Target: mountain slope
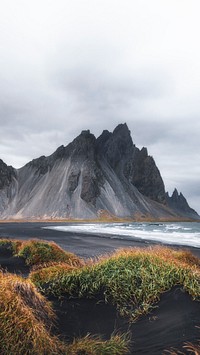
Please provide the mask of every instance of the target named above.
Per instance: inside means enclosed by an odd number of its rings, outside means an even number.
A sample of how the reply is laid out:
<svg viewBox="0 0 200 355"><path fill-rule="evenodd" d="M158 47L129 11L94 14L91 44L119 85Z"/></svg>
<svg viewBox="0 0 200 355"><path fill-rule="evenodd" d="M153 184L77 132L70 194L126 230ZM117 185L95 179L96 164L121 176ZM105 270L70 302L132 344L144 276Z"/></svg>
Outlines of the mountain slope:
<svg viewBox="0 0 200 355"><path fill-rule="evenodd" d="M183 195L179 199L174 195L170 198L165 191L163 180L153 158L149 156L146 148L139 149L133 144L129 129L126 124L121 124L114 129L113 133L104 130L102 134L98 139L88 130L83 132L68 145L59 147L53 154L48 157L43 156L30 162L20 169L16 170L0 161L0 218L95 218L104 213L121 217L139 217L168 218L183 217L198 218L197 213L189 207Z"/></svg>

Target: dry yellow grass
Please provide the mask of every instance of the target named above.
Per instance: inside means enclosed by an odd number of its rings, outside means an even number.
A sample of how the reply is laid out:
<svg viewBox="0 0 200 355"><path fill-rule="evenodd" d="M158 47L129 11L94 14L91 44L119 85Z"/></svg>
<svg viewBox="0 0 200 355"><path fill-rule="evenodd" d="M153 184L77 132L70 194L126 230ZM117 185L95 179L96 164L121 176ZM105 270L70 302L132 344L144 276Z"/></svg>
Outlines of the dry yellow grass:
<svg viewBox="0 0 200 355"><path fill-rule="evenodd" d="M177 249L172 248L163 246L150 246L150 247L143 249L145 248L136 248L138 247L130 248L123 248L119 249L113 253L113 255L105 257L107 258L118 258L124 256L128 257L129 256L142 256L140 257L147 255L154 257L152 258L157 258L162 259L167 262L170 262L180 266L185 267L189 266L200 271L200 259L192 254L189 250ZM103 255L102 260L104 260L104 256Z"/></svg>
<svg viewBox="0 0 200 355"><path fill-rule="evenodd" d="M74 254L69 252L65 251L61 248L55 243L42 240L42 241L37 239L24 241L23 240L7 239L0 239L0 246L9 250L14 254L12 255L23 257L27 265L31 266L40 265L44 267L53 263L58 263L62 262L72 266L80 266L84 265L84 261L80 258Z"/></svg>
<svg viewBox="0 0 200 355"><path fill-rule="evenodd" d="M76 340L70 345L63 345L58 338L51 335L51 327L54 316L51 306L39 292L30 280L34 281L37 286L44 291L60 295L66 293L73 297L92 297L97 294L103 289L105 300L116 305L121 314L129 316L132 321L142 314L148 312L151 307L159 298L160 294L176 284L182 285L191 295L195 299L199 299L200 293L200 260L188 251L163 247L137 248L121 249L112 254L94 260L85 265L81 262L76 263L76 255L71 263L52 261L51 251L48 255L49 246L38 244L38 241L19 242L15 240L15 251L23 250L25 258L31 256L35 269L27 281L14 275L0 273L0 353L7 355L22 355L78 354L82 353L95 355L108 354L122 354L127 345L121 337L111 339L107 342L102 342L100 338L92 339L87 338ZM199 345L186 344L184 348L192 354L199 354ZM63 255L64 251L53 243L53 255ZM45 264L38 264L38 257L40 262Z"/></svg>
<svg viewBox="0 0 200 355"><path fill-rule="evenodd" d="M31 266L43 263L54 262L63 262L67 263L72 266L81 266L83 262L82 261L79 257L72 253L64 251L63 249L59 247L56 243L52 242L42 241L38 240L34 239L36 240L29 240L22 243L18 249L17 254L19 256L23 257L25 260L26 264Z"/></svg>
<svg viewBox="0 0 200 355"><path fill-rule="evenodd" d="M50 331L54 315L53 311L49 302L38 292L33 284L29 280L25 280L17 276L0 272L0 354L9 355L13 354L22 355L60 354L63 353L63 346L57 337L51 336Z"/></svg>

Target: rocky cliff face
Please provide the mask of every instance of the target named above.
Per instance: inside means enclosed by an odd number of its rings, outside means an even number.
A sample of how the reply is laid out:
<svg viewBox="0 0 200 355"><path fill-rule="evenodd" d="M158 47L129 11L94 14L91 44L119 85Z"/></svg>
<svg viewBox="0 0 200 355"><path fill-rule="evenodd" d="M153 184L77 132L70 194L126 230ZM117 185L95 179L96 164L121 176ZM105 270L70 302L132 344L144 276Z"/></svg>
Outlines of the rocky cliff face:
<svg viewBox="0 0 200 355"><path fill-rule="evenodd" d="M12 167L6 165L0 158L0 216L5 211L12 202L16 194L17 188L17 174L16 170Z"/></svg>
<svg viewBox="0 0 200 355"><path fill-rule="evenodd" d="M195 210L190 207L186 199L181 192L180 195L177 190L178 189L174 189L174 191L171 197L166 192L166 197L167 205L172 209L178 214L183 213L189 217L190 215L192 219L194 216L198 216Z"/></svg>
<svg viewBox="0 0 200 355"><path fill-rule="evenodd" d="M164 184L159 171L152 157L149 156L146 148L139 149L133 144L130 132L126 124L119 124L113 132L113 134L105 131L103 133L97 140L98 153L99 153L101 159L105 159L115 172L122 180L126 180L133 185L144 195L155 201L166 204L166 200Z"/></svg>
<svg viewBox="0 0 200 355"><path fill-rule="evenodd" d="M102 213L123 217L133 217L173 218L178 216L198 218L196 212L190 208L182 194L175 192L171 198L166 193L162 178L153 158L149 156L146 148L139 149L133 144L129 129L126 124L121 124L114 129L113 133L104 130L100 137L96 139L94 135L88 130L83 132L68 145L59 147L53 154L48 157L43 156L30 162L20 169L16 170L0 161L0 218L96 218Z"/></svg>

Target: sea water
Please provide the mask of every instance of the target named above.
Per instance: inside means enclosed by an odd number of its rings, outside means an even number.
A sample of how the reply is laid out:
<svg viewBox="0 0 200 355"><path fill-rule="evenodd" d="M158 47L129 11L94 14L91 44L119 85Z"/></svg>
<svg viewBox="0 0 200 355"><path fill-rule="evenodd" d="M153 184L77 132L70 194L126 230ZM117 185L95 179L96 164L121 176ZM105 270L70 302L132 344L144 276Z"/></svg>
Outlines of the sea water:
<svg viewBox="0 0 200 355"><path fill-rule="evenodd" d="M56 226L46 227L44 228L51 229L66 232L81 233L86 234L95 234L105 236L110 238L125 239L140 239L151 242L151 241L165 243L163 244L178 245L182 245L195 247L200 248L200 223L196 222L177 222L169 223L171 222L161 223L138 223L132 222L134 223L91 223L62 225Z"/></svg>

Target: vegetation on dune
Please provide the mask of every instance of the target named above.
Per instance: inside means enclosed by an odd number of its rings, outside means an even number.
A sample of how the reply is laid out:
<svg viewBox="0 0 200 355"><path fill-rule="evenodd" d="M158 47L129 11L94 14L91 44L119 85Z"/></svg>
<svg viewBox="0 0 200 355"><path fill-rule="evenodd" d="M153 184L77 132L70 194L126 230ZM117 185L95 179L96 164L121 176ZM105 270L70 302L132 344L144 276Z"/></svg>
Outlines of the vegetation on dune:
<svg viewBox="0 0 200 355"><path fill-rule="evenodd" d="M30 240L23 243L22 243L21 247L20 247L17 255L23 257L25 260L26 264L31 266L34 265L49 262L65 262L71 265L77 266L81 266L81 261L79 257L72 253L66 252L57 245L56 243L52 242L47 242L34 240Z"/></svg>
<svg viewBox="0 0 200 355"><path fill-rule="evenodd" d="M65 263L48 263L46 267L42 267L42 265L39 265L39 267L33 267L33 272L31 273L37 275L37 283L43 282L45 280L46 284L47 283L53 279L51 278L57 278L57 277L61 278L63 274L64 277L66 273L67 272L71 272L78 268Z"/></svg>
<svg viewBox="0 0 200 355"><path fill-rule="evenodd" d="M88 336L84 338L77 339L71 344L67 344L60 341L58 337L52 335L51 330L55 317L50 303L37 291L36 287L29 278L25 280L18 276L0 271L0 353L6 355L51 355L49 354L76 355L83 354L87 355L114 354L119 355L128 353L128 340L123 336L112 336L110 340L104 341L97 337L93 338ZM47 279L49 274L55 277L63 273L72 271L83 265L83 261L75 255L64 251L54 243L31 241L26 242L15 240L1 239L0 246L16 255L24 257L27 264L33 266L41 276L41 279Z"/></svg>
<svg viewBox="0 0 200 355"><path fill-rule="evenodd" d="M87 337L74 340L72 344L67 344L60 341L58 337L51 335L51 328L55 317L51 305L39 291L45 294L78 298L99 298L116 306L121 315L129 317L130 321L134 321L142 314L147 313L158 300L161 294L176 285L180 285L190 294L193 299L200 300L200 260L188 251L174 249L165 247L137 248L122 249L109 256L105 256L85 263L74 254L66 252L54 243L35 240L25 241L0 239L0 247L24 258L26 264L33 267L29 278L25 280L18 276L0 272L0 353L7 355L9 354L27 355L31 354L36 355L60 354L65 355L120 355L128 353L128 341L127 336L121 335L112 336L110 340L104 341L97 337ZM199 345L187 344L183 347L186 353L199 354ZM173 350L170 354L177 354Z"/></svg>
<svg viewBox="0 0 200 355"><path fill-rule="evenodd" d="M88 355L124 355L129 353L127 343L128 345L128 341L126 336L122 335L116 335L111 337L111 339L106 341L102 341L102 339L98 337L94 337L86 336L85 338L75 339L72 344L68 346L67 350L66 355L81 355L79 354Z"/></svg>
<svg viewBox="0 0 200 355"><path fill-rule="evenodd" d="M83 260L74 254L69 252L66 252L55 243L53 242L42 241L36 240L30 240L26 241L5 239L0 239L0 245L6 249L12 251L13 255L21 257L25 259L25 263L30 266L42 264L43 268L47 263L58 262L56 263L62 262L72 266L79 266L83 265Z"/></svg>
<svg viewBox="0 0 200 355"><path fill-rule="evenodd" d="M51 334L52 321L55 317L51 305L37 290L30 280L25 280L18 276L0 272L0 353L6 355L47 355L58 354L67 355L78 354L93 355L108 354L119 355L128 353L127 347L128 341L124 336L115 335L109 340L104 342L98 338L92 338L88 337L81 339L74 340L73 344L65 344L56 337Z"/></svg>
<svg viewBox="0 0 200 355"><path fill-rule="evenodd" d="M54 315L49 302L38 292L33 284L29 280L25 280L14 275L4 273L0 273L0 353L6 355L14 354L23 355L33 354L37 355L46 354L61 354L63 349L61 342L55 337L50 335L50 329Z"/></svg>
<svg viewBox="0 0 200 355"><path fill-rule="evenodd" d="M80 268L72 270L60 268L55 271L48 267L45 274L39 270L31 273L30 278L41 291L47 294L53 294L57 296L64 295L71 297L100 297L106 301L115 305L122 316L127 316L133 321L137 319L141 314L147 313L159 298L162 293L179 284L191 295L193 299L200 299L200 270L199 259L193 256L190 252L178 251L169 248L161 247L153 247L155 248L141 249L137 248L118 251L110 257L104 257L95 262Z"/></svg>
<svg viewBox="0 0 200 355"><path fill-rule="evenodd" d="M20 240L4 239L0 239L0 246L2 249L10 251L13 255L17 253L18 250L22 243L22 241Z"/></svg>

